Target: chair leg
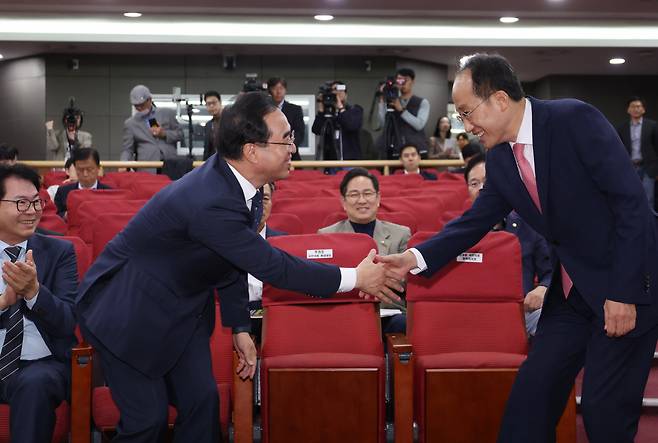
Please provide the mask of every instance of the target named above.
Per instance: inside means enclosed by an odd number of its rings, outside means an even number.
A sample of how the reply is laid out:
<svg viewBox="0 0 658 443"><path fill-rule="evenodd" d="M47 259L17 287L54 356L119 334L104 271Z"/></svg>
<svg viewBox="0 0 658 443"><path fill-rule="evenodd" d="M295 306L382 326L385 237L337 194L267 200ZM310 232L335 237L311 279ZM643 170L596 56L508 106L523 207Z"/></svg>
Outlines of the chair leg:
<svg viewBox="0 0 658 443"><path fill-rule="evenodd" d="M75 347L72 351L71 396L71 443L90 443L91 435L91 402L92 380L93 356L93 348L89 345L83 342Z"/></svg>
<svg viewBox="0 0 658 443"><path fill-rule="evenodd" d="M234 443L253 443L253 381L250 379L243 380L237 375L236 370L238 360L237 353L233 352L233 390L234 396L233 409Z"/></svg>

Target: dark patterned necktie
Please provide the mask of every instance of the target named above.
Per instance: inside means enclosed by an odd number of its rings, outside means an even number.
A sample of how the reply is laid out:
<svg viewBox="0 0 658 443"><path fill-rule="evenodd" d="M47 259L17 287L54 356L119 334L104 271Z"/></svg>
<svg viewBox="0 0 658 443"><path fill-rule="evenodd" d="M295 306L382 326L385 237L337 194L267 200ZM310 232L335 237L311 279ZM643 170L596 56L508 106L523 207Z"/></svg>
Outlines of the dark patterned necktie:
<svg viewBox="0 0 658 443"><path fill-rule="evenodd" d="M257 230L259 224L262 217L262 194L259 189L251 200L252 203L251 208L252 225L252 229Z"/></svg>
<svg viewBox="0 0 658 443"><path fill-rule="evenodd" d="M23 316L20 310L20 303L16 303L11 306L6 314L8 318L4 322L6 330L6 334L0 355L0 381L4 381L9 377L19 370L20 359L23 339ZM12 263L16 262L21 252L21 246L8 247L4 250L9 257Z"/></svg>

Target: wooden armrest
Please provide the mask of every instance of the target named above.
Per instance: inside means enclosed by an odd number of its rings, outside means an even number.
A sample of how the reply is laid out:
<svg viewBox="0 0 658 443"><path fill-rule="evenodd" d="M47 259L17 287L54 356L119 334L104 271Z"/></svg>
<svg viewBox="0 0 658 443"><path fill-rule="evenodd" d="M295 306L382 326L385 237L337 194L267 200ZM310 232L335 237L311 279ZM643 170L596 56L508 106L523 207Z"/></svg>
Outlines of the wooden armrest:
<svg viewBox="0 0 658 443"><path fill-rule="evenodd" d="M414 366L413 355L413 347L404 334L387 334L387 347L393 366L392 374L393 384L394 418L395 443L413 443L413 396L414 392L413 379Z"/></svg>
<svg viewBox="0 0 658 443"><path fill-rule="evenodd" d="M92 381L93 359L94 351L91 345L81 342L72 349L71 376L71 443L89 443L91 438L91 403Z"/></svg>
<svg viewBox="0 0 658 443"><path fill-rule="evenodd" d="M253 380L248 378L244 380L239 377L236 371L239 359L235 350L233 353L233 395L234 393L233 411L234 443L253 443Z"/></svg>

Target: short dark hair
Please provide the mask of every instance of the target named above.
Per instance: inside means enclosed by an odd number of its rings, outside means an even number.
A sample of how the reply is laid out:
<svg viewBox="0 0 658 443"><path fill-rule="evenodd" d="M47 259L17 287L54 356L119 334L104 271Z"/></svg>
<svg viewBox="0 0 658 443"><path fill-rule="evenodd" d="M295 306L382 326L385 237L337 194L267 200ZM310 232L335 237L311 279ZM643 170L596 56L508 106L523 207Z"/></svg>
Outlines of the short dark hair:
<svg viewBox="0 0 658 443"><path fill-rule="evenodd" d="M341 182L339 187L341 195L344 196L346 195L347 186L351 180L357 177L365 177L371 180L374 188L376 192L379 192L379 183L377 178L366 169L361 167L357 167L348 171L343 178Z"/></svg>
<svg viewBox="0 0 658 443"><path fill-rule="evenodd" d="M469 138L467 134L468 133L462 132L458 134L457 133L456 139L460 139L463 138L467 140L468 142Z"/></svg>
<svg viewBox="0 0 658 443"><path fill-rule="evenodd" d="M451 138L451 129L452 129L449 117L445 116L441 116L437 121L434 132L433 136L435 137L439 137L440 135L439 124L440 126L440 121L445 118L448 120L449 125L447 133L446 138L447 139Z"/></svg>
<svg viewBox="0 0 658 443"><path fill-rule="evenodd" d="M73 159L74 158L70 157L65 161L64 169L69 169L73 164Z"/></svg>
<svg viewBox="0 0 658 443"><path fill-rule="evenodd" d="M283 85L283 87L287 89L287 82L285 78L279 77L273 77L269 79L268 78L267 85L268 91L279 83Z"/></svg>
<svg viewBox="0 0 658 443"><path fill-rule="evenodd" d="M406 146L402 146L400 150L400 156L401 156L404 150L408 148L413 148L416 152L416 153L420 155L419 151L417 146L413 145L404 145Z"/></svg>
<svg viewBox="0 0 658 443"><path fill-rule="evenodd" d="M481 144L473 141L468 143L462 150L462 155L465 159L476 155L482 153L484 153L484 149Z"/></svg>
<svg viewBox="0 0 658 443"><path fill-rule="evenodd" d="M470 159L465 167L464 172L464 177L467 183L468 181L468 177L472 169L476 166L481 163L485 163L486 161L486 154L484 153L478 153Z"/></svg>
<svg viewBox="0 0 658 443"><path fill-rule="evenodd" d="M0 160L4 161L9 160L16 160L18 157L18 150L14 147L6 143L0 143Z"/></svg>
<svg viewBox="0 0 658 443"><path fill-rule="evenodd" d="M221 104L221 98L220 93L214 90L209 90L205 92L204 97L204 102L208 100L206 99L209 97L216 97L219 101Z"/></svg>
<svg viewBox="0 0 658 443"><path fill-rule="evenodd" d="M636 101L640 101L640 102L644 108L646 108L646 104L644 99L638 96L631 96L628 100L626 105L627 107L628 108L632 102Z"/></svg>
<svg viewBox="0 0 658 443"><path fill-rule="evenodd" d="M409 68L401 68L396 71L396 75L397 75L405 77L409 77L413 80L415 80L415 71Z"/></svg>
<svg viewBox="0 0 658 443"><path fill-rule="evenodd" d="M32 183L38 192L40 185L40 177L36 170L21 164L16 164L14 165L0 165L0 198L5 198L6 190L5 182L7 178L14 177L28 181Z"/></svg>
<svg viewBox="0 0 658 443"><path fill-rule="evenodd" d="M73 162L75 165L75 162L89 160L87 159L92 158L97 166L100 166L100 158L99 154L97 150L93 148L77 148L72 153Z"/></svg>
<svg viewBox="0 0 658 443"><path fill-rule="evenodd" d="M502 90L514 101L520 101L525 97L525 93L518 78L511 65L505 58L497 54L478 53L468 57L458 68L457 75L467 70L471 71L471 76L473 84L473 91L476 96L485 99L497 91Z"/></svg>
<svg viewBox="0 0 658 443"><path fill-rule="evenodd" d="M239 96L234 104L224 109L219 125L219 136L217 152L224 158L238 160L242 157L242 148L247 143L261 142L268 140L271 134L263 118L268 114L278 109L268 94L261 92L248 92Z"/></svg>

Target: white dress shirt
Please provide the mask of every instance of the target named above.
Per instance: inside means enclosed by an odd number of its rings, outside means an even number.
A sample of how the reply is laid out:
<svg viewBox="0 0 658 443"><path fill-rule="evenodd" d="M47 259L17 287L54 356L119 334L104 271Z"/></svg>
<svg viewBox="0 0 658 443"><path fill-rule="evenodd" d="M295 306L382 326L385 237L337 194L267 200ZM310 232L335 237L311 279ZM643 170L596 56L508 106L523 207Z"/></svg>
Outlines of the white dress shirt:
<svg viewBox="0 0 658 443"><path fill-rule="evenodd" d="M34 360L46 357L52 354L39 332L35 324L26 317L23 317L23 339L21 353L21 360ZM21 246L21 252L17 260L24 263L27 250L27 240L16 245L10 245L0 240L0 259L2 263L11 260L4 249L11 246ZM38 293L32 299L24 301L30 311L37 302ZM0 349L2 349L6 334L6 328L0 329ZM7 285L4 279L0 278L0 293L4 293ZM0 310L0 314L4 312L8 309Z"/></svg>
<svg viewBox="0 0 658 443"><path fill-rule="evenodd" d="M252 200L258 190L244 177L229 163L227 163L230 169L238 181L243 192L246 204L248 210L251 211ZM357 277L356 268L346 268L340 267L341 281L338 290L335 292L348 292L355 288Z"/></svg>
<svg viewBox="0 0 658 443"><path fill-rule="evenodd" d="M536 177L532 131L532 109L530 101L526 98L525 101L525 107L523 117L516 141L510 142L509 141L510 149L517 143L525 144L523 154L530 165L533 173ZM427 265L421 253L415 248L408 249L414 254L418 266L410 271L414 275L427 270ZM519 170L519 175L521 176L520 168Z"/></svg>

